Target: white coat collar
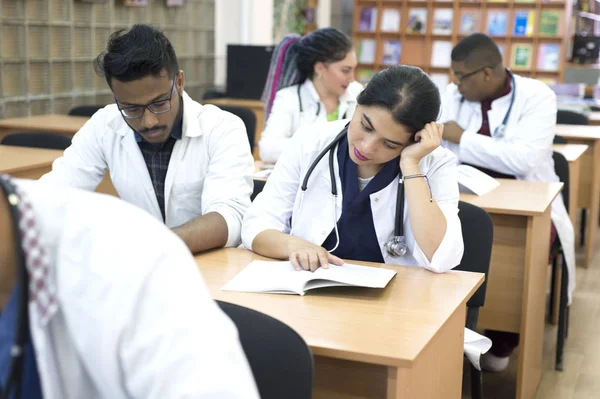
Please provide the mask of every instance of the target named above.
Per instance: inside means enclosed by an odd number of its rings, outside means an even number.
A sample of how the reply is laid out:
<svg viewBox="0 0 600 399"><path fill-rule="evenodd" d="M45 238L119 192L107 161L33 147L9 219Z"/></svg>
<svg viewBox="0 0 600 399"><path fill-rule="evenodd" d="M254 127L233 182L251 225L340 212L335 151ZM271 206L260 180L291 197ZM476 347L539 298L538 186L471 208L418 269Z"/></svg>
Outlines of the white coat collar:
<svg viewBox="0 0 600 399"><path fill-rule="evenodd" d="M203 106L190 98L184 90L182 95L184 111L183 113L182 132L182 137L200 137L203 133L199 127L198 118L202 111ZM128 134L133 134L133 131L125 121L118 110L115 117L109 120L108 125L111 128L118 134L125 137ZM116 103L113 107L117 110Z"/></svg>

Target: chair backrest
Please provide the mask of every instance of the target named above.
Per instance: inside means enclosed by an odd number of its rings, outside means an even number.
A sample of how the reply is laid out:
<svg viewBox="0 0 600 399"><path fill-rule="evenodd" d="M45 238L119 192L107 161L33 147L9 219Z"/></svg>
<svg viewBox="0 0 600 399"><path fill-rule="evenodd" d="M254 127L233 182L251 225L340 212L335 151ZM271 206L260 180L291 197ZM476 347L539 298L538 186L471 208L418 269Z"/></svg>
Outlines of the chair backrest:
<svg viewBox="0 0 600 399"><path fill-rule="evenodd" d="M91 117L99 110L105 107L103 106L105 105L85 105L81 106L77 106L73 108L69 111L68 115L75 116L80 116Z"/></svg>
<svg viewBox="0 0 600 399"><path fill-rule="evenodd" d="M557 124L585 125L588 125L589 123L587 116L581 113L573 111L565 110L557 110Z"/></svg>
<svg viewBox="0 0 600 399"><path fill-rule="evenodd" d="M253 192L251 196L251 201L255 201L254 200L258 194L262 191L266 183L266 181L264 180L260 180L256 179L253 181L254 185Z"/></svg>
<svg viewBox="0 0 600 399"><path fill-rule="evenodd" d="M553 140L553 144L567 144L567 140L563 137L561 136L555 135Z"/></svg>
<svg viewBox="0 0 600 399"><path fill-rule="evenodd" d="M570 186L569 177L569 165L567 160L562 154L557 152L553 152L553 156L555 171L559 179L564 185L562 192L563 200L565 207L569 210L569 184Z"/></svg>
<svg viewBox="0 0 600 399"><path fill-rule="evenodd" d="M252 151L254 147L255 134L256 128L256 116L253 111L247 108L242 107L230 106L218 106L223 110L231 113L239 117L243 121L246 128L251 149Z"/></svg>
<svg viewBox="0 0 600 399"><path fill-rule="evenodd" d="M1 140L0 144L7 145L51 149L64 150L71 145L71 138L61 135L53 133L48 133L24 132L22 133L16 133L7 135Z"/></svg>
<svg viewBox="0 0 600 399"><path fill-rule="evenodd" d="M459 215L462 227L462 232L464 244L464 253L460 264L454 270L484 273L486 277L484 282L467 303L467 307L482 307L485 303L485 299L488 275L492 250L493 234L493 224L490 215L484 210L474 205L459 200Z"/></svg>
<svg viewBox="0 0 600 399"><path fill-rule="evenodd" d="M276 319L248 308L225 302L218 301L216 302L235 324L238 330L241 344L251 367L260 395L261 399L308 399L312 398L313 378L313 359L310 349L300 335L287 325Z"/></svg>

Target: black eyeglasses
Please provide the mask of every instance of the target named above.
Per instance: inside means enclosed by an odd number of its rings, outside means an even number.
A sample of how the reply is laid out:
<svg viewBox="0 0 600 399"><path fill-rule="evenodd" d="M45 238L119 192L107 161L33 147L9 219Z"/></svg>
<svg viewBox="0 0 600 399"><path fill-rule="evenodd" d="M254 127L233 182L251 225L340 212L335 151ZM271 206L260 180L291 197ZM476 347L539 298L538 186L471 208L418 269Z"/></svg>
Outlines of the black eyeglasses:
<svg viewBox="0 0 600 399"><path fill-rule="evenodd" d="M458 83L459 84L469 77L474 75L486 69L487 68L495 68L492 66L488 65L466 74L465 74L461 76L457 76L452 70L452 74L454 78Z"/></svg>
<svg viewBox="0 0 600 399"><path fill-rule="evenodd" d="M173 81L173 83L169 98L164 100L157 101L143 106L121 107L115 97L115 101L120 111L125 119L136 119L141 118L144 114L145 110L147 109L154 114L160 114L168 112L171 110L171 102L173 95L173 91L175 86L176 78Z"/></svg>

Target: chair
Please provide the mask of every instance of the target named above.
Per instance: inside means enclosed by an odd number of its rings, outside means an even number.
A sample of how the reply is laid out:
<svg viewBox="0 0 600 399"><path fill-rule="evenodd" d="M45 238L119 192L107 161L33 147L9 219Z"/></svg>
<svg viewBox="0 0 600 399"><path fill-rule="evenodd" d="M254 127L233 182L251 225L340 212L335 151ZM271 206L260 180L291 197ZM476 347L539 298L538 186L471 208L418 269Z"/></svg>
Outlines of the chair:
<svg viewBox="0 0 600 399"><path fill-rule="evenodd" d="M68 115L73 116L78 116L91 117L99 110L105 107L103 106L105 105L85 105L81 106L77 106L71 109L68 113Z"/></svg>
<svg viewBox="0 0 600 399"><path fill-rule="evenodd" d="M557 110L557 124L585 125L588 125L589 123L587 116L581 113L567 110Z"/></svg>
<svg viewBox="0 0 600 399"><path fill-rule="evenodd" d="M486 289L491 256L493 237L493 224L490 215L484 210L474 205L465 202L459 201L459 216L461 221L464 246L464 254L460 264L454 270L484 273L486 277L484 282L467 303L467 316L466 327L472 330L477 329L478 315L479 308L485 304ZM474 399L483 399L482 372L478 370L471 364L470 368L471 390L471 397Z"/></svg>
<svg viewBox="0 0 600 399"><path fill-rule="evenodd" d="M207 100L214 99L223 98L227 96L227 93L220 91L216 89L210 89L205 91L202 97L202 100Z"/></svg>
<svg viewBox="0 0 600 399"><path fill-rule="evenodd" d="M243 121L246 128L251 150L254 148L254 144L256 127L256 116L253 111L247 108L242 107L230 106L219 106L219 108L223 110L231 113L239 117Z"/></svg>
<svg viewBox="0 0 600 399"><path fill-rule="evenodd" d="M566 144L568 143L566 139L564 137L555 135L553 140L553 144Z"/></svg>
<svg viewBox="0 0 600 399"><path fill-rule="evenodd" d="M71 145L71 138L61 135L53 133L22 132L24 133L16 133L5 136L0 142L0 144L25 147L30 147L50 149L64 150Z"/></svg>
<svg viewBox="0 0 600 399"><path fill-rule="evenodd" d="M238 330L240 341L252 370L260 395L261 399L308 399L312 398L313 376L313 359L310 349L300 335L287 325L276 319L248 308L225 302L217 301L218 306L231 318Z"/></svg>
<svg viewBox="0 0 600 399"><path fill-rule="evenodd" d="M552 318L552 309L555 309L556 297L555 287L558 271L558 267L557 257L561 254L561 282L559 296L559 310L557 339L555 369L563 371L563 360L564 342L567 336L568 320L568 271L561 244L558 236L551 250L552 258L552 279L550 301L551 305L550 312ZM564 185L562 192L564 205L568 209L569 207L569 167L568 162L564 156L558 152L554 152L553 156L555 167L555 171L560 180Z"/></svg>
<svg viewBox="0 0 600 399"><path fill-rule="evenodd" d="M266 183L266 181L261 179L254 179L254 185L253 192L251 196L251 201L255 201L254 200L259 193L262 192L263 189Z"/></svg>

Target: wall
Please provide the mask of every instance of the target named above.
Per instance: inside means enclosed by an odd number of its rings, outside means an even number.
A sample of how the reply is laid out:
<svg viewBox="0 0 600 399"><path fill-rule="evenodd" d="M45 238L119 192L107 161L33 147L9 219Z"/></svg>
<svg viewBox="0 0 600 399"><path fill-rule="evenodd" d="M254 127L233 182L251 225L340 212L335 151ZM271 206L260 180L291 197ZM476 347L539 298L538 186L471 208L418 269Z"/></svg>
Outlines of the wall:
<svg viewBox="0 0 600 399"><path fill-rule="evenodd" d="M186 90L194 99L200 99L204 90L212 85L214 73L214 26L215 0L187 0L183 8L166 8L166 0L149 0L146 7L125 7L122 0L109 0L105 3L92 4L74 0L1 0L0 8L0 118L52 113L67 113L72 106L86 104L105 104L113 101L112 94L103 78L98 77L93 70L92 61L105 47L108 36L118 28L126 28L134 23L151 23L162 29L173 44L186 77Z"/></svg>
<svg viewBox="0 0 600 399"><path fill-rule="evenodd" d="M349 36L352 36L353 12L353 0L331 0L331 26L337 28L341 30Z"/></svg>

